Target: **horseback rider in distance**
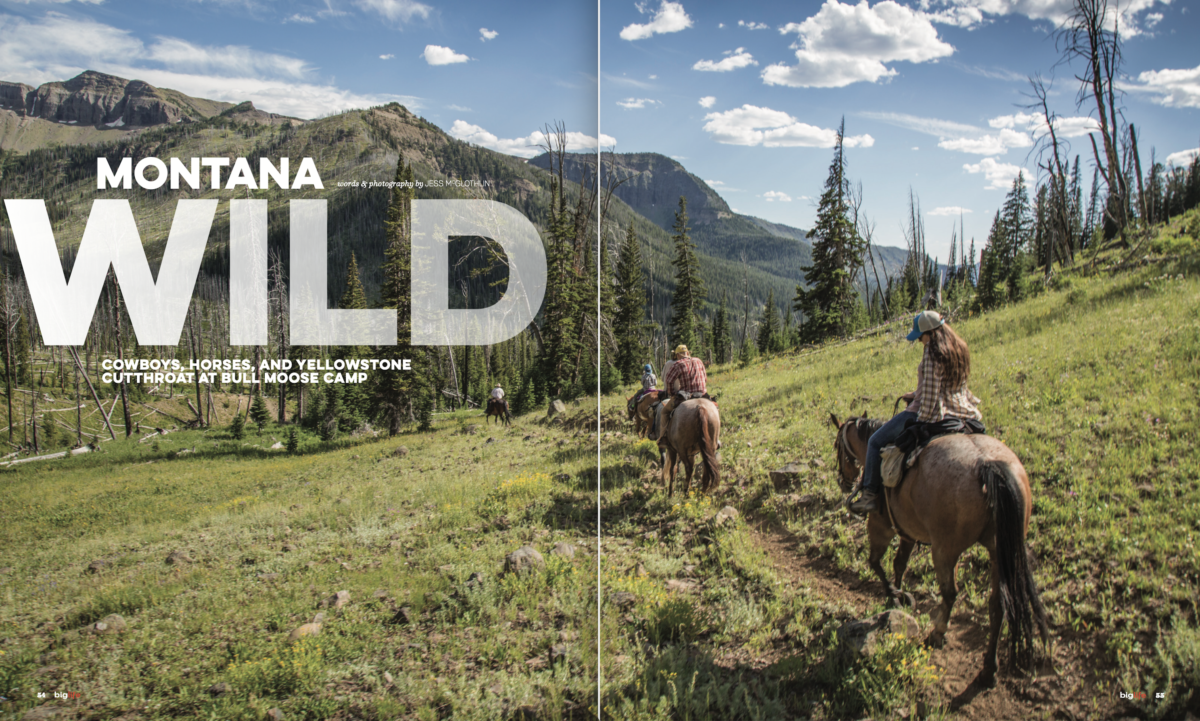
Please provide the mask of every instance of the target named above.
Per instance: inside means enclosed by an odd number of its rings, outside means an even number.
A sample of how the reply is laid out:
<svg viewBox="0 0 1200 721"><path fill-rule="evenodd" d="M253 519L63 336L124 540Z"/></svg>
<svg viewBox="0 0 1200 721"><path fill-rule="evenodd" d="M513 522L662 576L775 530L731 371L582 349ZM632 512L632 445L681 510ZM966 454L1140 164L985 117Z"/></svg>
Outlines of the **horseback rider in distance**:
<svg viewBox="0 0 1200 721"><path fill-rule="evenodd" d="M918 380L916 390L901 397L910 403L906 410L897 414L870 436L860 488L861 497L849 504L849 510L861 514L880 510L881 472L881 449L894 442L907 426L917 423L937 423L949 416L967 419L982 420L977 406L981 401L966 388L970 370L970 353L965 341L949 327L936 311L923 311L914 318L913 328L906 338L911 342L919 339L924 346L923 356L918 366Z"/></svg>
<svg viewBox="0 0 1200 721"><path fill-rule="evenodd" d="M657 440L669 421L671 412L681 403L692 398L707 397L706 380L706 372L702 360L691 356L687 347L681 344L674 351L677 360L668 364L664 371L664 384L667 390L672 393L669 399L660 404L651 433L648 437L652 440Z"/></svg>

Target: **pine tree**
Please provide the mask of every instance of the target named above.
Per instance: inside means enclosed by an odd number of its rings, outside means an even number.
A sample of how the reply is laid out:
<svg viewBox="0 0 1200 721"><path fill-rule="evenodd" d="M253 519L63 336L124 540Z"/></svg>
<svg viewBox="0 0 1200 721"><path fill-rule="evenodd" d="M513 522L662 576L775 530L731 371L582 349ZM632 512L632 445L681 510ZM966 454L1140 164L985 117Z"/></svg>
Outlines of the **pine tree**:
<svg viewBox="0 0 1200 721"><path fill-rule="evenodd" d="M385 262L382 268L384 278L382 291L384 307L397 309L397 341L395 346L380 346L374 355L382 360L397 361L409 359L410 371L385 371L374 374L372 414L387 426L389 435L395 435L416 404L433 393L430 376L430 364L427 354L411 347L411 294L412 284L411 249L411 204L415 194L413 169L400 158L397 163L395 178L385 224L386 241Z"/></svg>
<svg viewBox="0 0 1200 721"><path fill-rule="evenodd" d="M1007 196L1000 212L1002 242L999 259L1000 280L1006 285L1006 300L1020 300L1022 292L1021 282L1027 267L1029 258L1028 247L1031 243L1034 227L1028 194L1023 177L1023 172L1019 172Z"/></svg>
<svg viewBox="0 0 1200 721"><path fill-rule="evenodd" d="M287 437L286 449L288 453L294 454L298 452L299 448L299 440L297 427L293 425L289 430L289 433Z"/></svg>
<svg viewBox="0 0 1200 721"><path fill-rule="evenodd" d="M774 346L778 343L779 323L774 306L773 289L768 294L758 332L756 345L760 354L764 355L775 350Z"/></svg>
<svg viewBox="0 0 1200 721"><path fill-rule="evenodd" d="M977 310L990 310L1004 301L1003 272L1000 259L1003 251L1003 226L999 211L997 211L980 256L977 284L976 305Z"/></svg>
<svg viewBox="0 0 1200 721"><path fill-rule="evenodd" d="M697 314L704 299L705 291L699 272L699 266L695 251L695 246L689 237L689 233L686 197L680 196L679 209L675 215L672 238L675 249L675 257L673 264L676 270L676 284L671 303L672 310L670 346L675 347L681 344L695 349L698 338Z"/></svg>
<svg viewBox="0 0 1200 721"><path fill-rule="evenodd" d="M553 281L548 284L543 312L542 331L543 341L539 373L546 392L557 398L570 393L578 356L582 346L578 328L579 308L582 302L582 280L575 263L575 250L573 244L573 225L557 178L551 183L551 212L547 258L547 275Z"/></svg>
<svg viewBox="0 0 1200 721"><path fill-rule="evenodd" d="M711 333L713 348L714 363L728 363L732 358L732 339L727 304L727 291L722 293L721 303L714 318Z"/></svg>
<svg viewBox="0 0 1200 721"><path fill-rule="evenodd" d="M845 160L843 144L844 119L838 131L828 177L818 206L817 219L807 236L814 239L812 246L812 266L801 267L809 288L798 285L793 305L805 318L803 333L806 341L818 342L834 336L843 336L850 332L856 294L852 280L852 270L860 265L863 245L849 216L849 182L845 174Z"/></svg>
<svg viewBox="0 0 1200 721"><path fill-rule="evenodd" d="M261 434L270 420L270 413L265 403L263 395L259 392L255 397L250 409L250 417L258 427L258 432Z"/></svg>
<svg viewBox="0 0 1200 721"><path fill-rule="evenodd" d="M235 413L230 425L229 428L231 436L234 440L241 440L244 436L244 419L241 413Z"/></svg>
<svg viewBox="0 0 1200 721"><path fill-rule="evenodd" d="M346 431L354 431L365 421L369 413L370 402L364 385L360 383L352 383L339 390L341 401L341 412L337 418L339 426ZM365 291L362 285L355 254L352 252L346 275L346 287L340 301L340 308L345 309L361 310L368 307ZM332 354L335 360L360 360L369 356L369 350L363 346L338 346Z"/></svg>
<svg viewBox="0 0 1200 721"><path fill-rule="evenodd" d="M646 301L645 278L642 265L641 242L631 221L619 251L616 285L619 293L616 302L613 330L617 346L617 364L625 383L632 383L639 378L640 362L645 353L643 334L645 326Z"/></svg>

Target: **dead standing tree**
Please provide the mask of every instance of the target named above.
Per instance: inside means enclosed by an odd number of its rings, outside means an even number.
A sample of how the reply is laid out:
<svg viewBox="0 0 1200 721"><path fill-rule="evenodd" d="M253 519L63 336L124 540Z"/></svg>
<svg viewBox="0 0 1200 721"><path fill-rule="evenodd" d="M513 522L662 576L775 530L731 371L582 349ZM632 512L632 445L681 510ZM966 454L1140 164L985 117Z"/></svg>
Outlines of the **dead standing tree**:
<svg viewBox="0 0 1200 721"><path fill-rule="evenodd" d="M1061 63L1080 61L1083 71L1074 75L1081 85L1075 101L1079 109L1090 102L1094 103L1103 145L1103 158L1093 132L1090 136L1096 166L1108 189L1108 198L1104 211L1104 235L1110 238L1122 233L1128 223L1129 192L1120 154L1120 139L1124 137L1123 118L1116 104L1116 82L1123 61L1119 35L1119 10L1109 8L1108 0L1075 0L1068 22L1057 32L1056 45L1062 55Z"/></svg>

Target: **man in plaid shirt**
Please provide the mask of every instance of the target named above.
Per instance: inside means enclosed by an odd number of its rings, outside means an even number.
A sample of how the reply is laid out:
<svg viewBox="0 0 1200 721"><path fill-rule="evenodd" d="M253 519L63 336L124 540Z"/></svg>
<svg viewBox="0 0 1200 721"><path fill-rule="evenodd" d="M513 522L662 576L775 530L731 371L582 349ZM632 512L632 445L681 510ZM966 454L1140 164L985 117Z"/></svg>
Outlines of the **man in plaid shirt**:
<svg viewBox="0 0 1200 721"><path fill-rule="evenodd" d="M675 394L668 400L660 404L653 427L648 437L652 440L657 440L661 430L669 420L671 411L680 403L689 399L706 396L706 373L704 365L700 359L691 357L688 348L684 345L679 345L674 352L678 359L667 372L664 378L664 384L667 389L675 389Z"/></svg>

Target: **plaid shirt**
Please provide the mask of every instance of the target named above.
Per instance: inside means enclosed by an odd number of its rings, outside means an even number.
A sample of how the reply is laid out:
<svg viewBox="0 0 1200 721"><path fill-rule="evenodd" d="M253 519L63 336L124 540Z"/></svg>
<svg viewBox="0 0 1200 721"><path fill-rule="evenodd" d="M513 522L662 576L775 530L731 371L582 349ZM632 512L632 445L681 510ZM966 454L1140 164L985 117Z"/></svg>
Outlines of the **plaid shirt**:
<svg viewBox="0 0 1200 721"><path fill-rule="evenodd" d="M930 356L927 346L918 368L918 382L913 403L909 406L908 411L918 413L918 422L938 422L949 416L982 420L981 414L977 407L981 401L969 391L965 382L957 390L944 387L942 370Z"/></svg>
<svg viewBox="0 0 1200 721"><path fill-rule="evenodd" d="M692 393L706 393L706 373L703 362L699 358L688 357L675 362L667 372L664 381L667 388L676 392L681 391Z"/></svg>

